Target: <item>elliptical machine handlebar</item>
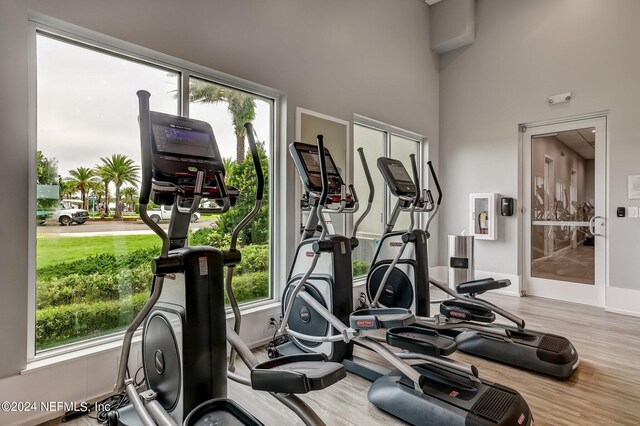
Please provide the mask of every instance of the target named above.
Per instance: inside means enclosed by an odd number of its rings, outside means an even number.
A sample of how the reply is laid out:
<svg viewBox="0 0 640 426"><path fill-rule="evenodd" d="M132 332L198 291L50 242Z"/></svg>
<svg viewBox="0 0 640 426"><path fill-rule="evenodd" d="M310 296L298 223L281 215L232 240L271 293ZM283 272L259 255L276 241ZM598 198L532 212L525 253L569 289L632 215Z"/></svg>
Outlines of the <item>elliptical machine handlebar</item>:
<svg viewBox="0 0 640 426"><path fill-rule="evenodd" d="M141 153L141 186L139 196L139 204L148 205L152 186L152 166L149 160L152 154L149 142L151 135L150 110L149 105L150 92L143 90L137 92L139 107L139 123L140 131Z"/></svg>
<svg viewBox="0 0 640 426"><path fill-rule="evenodd" d="M147 208L149 201L152 188L152 165L150 159L152 155L150 141L152 137L149 101L150 93L144 90L137 91L139 110L140 143L141 149L141 185L139 195L139 213L142 221L154 231L162 239L162 245L160 257L167 258L170 247L170 240L166 232L156 223L151 220L147 212Z"/></svg>
<svg viewBox="0 0 640 426"><path fill-rule="evenodd" d="M442 191L436 174L433 166L432 161L428 161L427 164L429 168L430 172L431 175L434 181L434 185L435 185L438 192L438 198L436 204L438 207L441 203L442 197Z"/></svg>
<svg viewBox="0 0 640 426"><path fill-rule="evenodd" d="M420 179L417 167L416 158L415 154L411 153L413 154L410 154L410 159L412 168L413 178L417 189L414 201L414 205L415 203L416 207L420 199L421 192L422 192L420 183Z"/></svg>
<svg viewBox="0 0 640 426"><path fill-rule="evenodd" d="M264 174L262 169L255 139L253 127L251 123L245 123L245 128L249 146L255 168L257 184L255 202L253 209L243 218L233 230L232 235L229 252L237 252L237 241L240 233L255 217L259 212L263 201L264 193ZM239 334L241 326L241 314L239 306L232 287L232 280L235 263L230 263L227 267L227 273L225 276L225 290L231 306L234 317L234 324L233 329L236 334ZM228 363L228 371L235 372L235 349L232 345ZM237 256L238 262L241 260L241 256Z"/></svg>
<svg viewBox="0 0 640 426"><path fill-rule="evenodd" d="M365 218L369 213L372 207L373 202L375 195L375 188L373 182L368 164L366 158L364 154L364 149L361 147L357 149L363 168L369 189L369 194L367 202L367 207L360 217L358 219L354 225L353 229L352 238L356 238L357 230L360 225ZM353 185L350 186L355 195L355 189L353 189Z"/></svg>
<svg viewBox="0 0 640 426"><path fill-rule="evenodd" d="M249 146L253 161L256 172L257 185L256 196L256 201L262 201L264 194L264 187L265 181L263 172L255 139L255 134L254 129L252 123L245 123L244 127L247 135Z"/></svg>
<svg viewBox="0 0 640 426"><path fill-rule="evenodd" d="M327 199L329 190L329 186L327 174L326 162L326 158L324 154L324 148L323 135L317 135L316 139L318 148L318 155L320 168L321 186L321 193L319 201L320 205L324 205Z"/></svg>
<svg viewBox="0 0 640 426"><path fill-rule="evenodd" d="M428 232L430 224L436 216L439 210L441 204L442 198L442 191L436 174L433 165L431 161L428 161L427 164L428 166L435 185L438 192L438 196L437 201L434 208L429 216L425 225L425 231ZM429 197L431 205L433 205L433 198L429 190Z"/></svg>
<svg viewBox="0 0 640 426"><path fill-rule="evenodd" d="M262 203L264 195L264 174L262 169L255 139L253 127L251 123L246 123L244 125L253 162L256 172L257 187L256 190L256 201L253 208L234 229L232 236L230 247L231 251L236 250L237 239L241 230L245 228L258 213Z"/></svg>
<svg viewBox="0 0 640 426"><path fill-rule="evenodd" d="M328 228L324 218L323 211L328 197L329 189L329 185L327 173L327 168L325 152L324 148L323 135L317 135L316 140L317 140L319 164L322 189L317 209L317 217L322 230L319 241L323 240L328 232ZM344 186L341 187L341 198L344 199ZM317 262L318 253L316 253L315 259Z"/></svg>
<svg viewBox="0 0 640 426"><path fill-rule="evenodd" d="M228 211L231 204L228 191L225 180L225 176L222 171L218 171L215 175L216 182L220 192L220 199L222 202L222 206L215 208L208 208L202 210L212 213L224 213Z"/></svg>

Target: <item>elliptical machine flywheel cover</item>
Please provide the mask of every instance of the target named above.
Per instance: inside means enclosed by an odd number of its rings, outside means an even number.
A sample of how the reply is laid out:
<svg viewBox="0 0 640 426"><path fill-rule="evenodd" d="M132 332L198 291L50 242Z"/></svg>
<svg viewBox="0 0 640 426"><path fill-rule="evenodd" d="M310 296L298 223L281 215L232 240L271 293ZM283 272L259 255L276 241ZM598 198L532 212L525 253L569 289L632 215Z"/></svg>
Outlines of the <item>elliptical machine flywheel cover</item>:
<svg viewBox="0 0 640 426"><path fill-rule="evenodd" d="M408 276L402 271L396 267L392 270L379 299L379 301L383 306L410 309L414 298L414 292L412 283ZM370 271L367 281L367 294L370 301L373 300L384 277L384 276L390 265L388 264L378 264Z"/></svg>
<svg viewBox="0 0 640 426"><path fill-rule="evenodd" d="M300 296L296 296L288 323L290 329L297 332L313 336L327 336L330 326L329 322L303 300ZM318 289L312 283L308 282L303 287L304 290L323 306L327 307L327 303ZM290 294L299 279L294 279L287 287L284 298L283 307L286 307L289 302ZM313 342L301 339L296 339L301 343L308 347L316 347L322 344L321 342Z"/></svg>
<svg viewBox="0 0 640 426"><path fill-rule="evenodd" d="M152 312L146 323L143 337L142 352L144 363L144 372L148 386L158 394L158 402L168 411L173 411L178 401L181 389L181 373L182 369L178 347L174 330L165 316L157 312Z"/></svg>

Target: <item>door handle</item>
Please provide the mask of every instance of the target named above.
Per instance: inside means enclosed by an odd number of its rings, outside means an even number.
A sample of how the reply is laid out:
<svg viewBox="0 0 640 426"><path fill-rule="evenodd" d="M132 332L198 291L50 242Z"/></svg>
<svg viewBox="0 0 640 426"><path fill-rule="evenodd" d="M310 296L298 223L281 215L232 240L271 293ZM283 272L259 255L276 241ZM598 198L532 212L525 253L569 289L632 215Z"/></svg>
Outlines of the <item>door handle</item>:
<svg viewBox="0 0 640 426"><path fill-rule="evenodd" d="M600 216L595 216L591 218L589 222L589 229L590 233L594 236L603 236L603 234L597 233L595 229L595 223L596 219L603 219L604 222L604 217Z"/></svg>

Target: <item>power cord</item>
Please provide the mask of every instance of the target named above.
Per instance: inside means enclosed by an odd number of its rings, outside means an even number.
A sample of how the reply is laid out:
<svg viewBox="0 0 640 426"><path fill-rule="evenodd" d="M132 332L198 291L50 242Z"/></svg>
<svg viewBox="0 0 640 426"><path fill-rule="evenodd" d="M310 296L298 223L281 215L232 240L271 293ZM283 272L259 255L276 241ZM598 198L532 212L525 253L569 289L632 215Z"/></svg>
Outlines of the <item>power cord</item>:
<svg viewBox="0 0 640 426"><path fill-rule="evenodd" d="M136 371L136 372L134 375L134 385L137 387L141 386L144 382L145 376L143 375L139 382L137 379L139 371L143 371L143 367L141 365Z"/></svg>
<svg viewBox="0 0 640 426"><path fill-rule="evenodd" d="M105 407L97 412L97 416L95 418L100 424L114 424L118 417L117 410L129 404L130 400L125 390L121 393L112 395L99 402L96 406Z"/></svg>
<svg viewBox="0 0 640 426"><path fill-rule="evenodd" d="M279 328L280 324L279 322L272 318L269 324L275 326L275 330L271 340L268 344L266 348L267 354L270 359L279 358L280 354L277 347L290 341L289 335L283 335L277 336L277 332Z"/></svg>
<svg viewBox="0 0 640 426"><path fill-rule="evenodd" d="M364 309L369 308L369 305L368 305L366 296L364 292L361 292L357 300L357 308L355 309Z"/></svg>

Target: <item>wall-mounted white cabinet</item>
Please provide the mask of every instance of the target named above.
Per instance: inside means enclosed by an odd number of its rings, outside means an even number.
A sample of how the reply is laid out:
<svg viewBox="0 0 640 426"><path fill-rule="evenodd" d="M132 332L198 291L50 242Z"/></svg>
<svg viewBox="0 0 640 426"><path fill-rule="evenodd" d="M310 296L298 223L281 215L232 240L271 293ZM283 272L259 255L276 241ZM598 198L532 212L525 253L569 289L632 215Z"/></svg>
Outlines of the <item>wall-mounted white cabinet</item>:
<svg viewBox="0 0 640 426"><path fill-rule="evenodd" d="M471 214L469 227L471 234L476 239L496 240L498 236L497 229L497 211L496 204L498 197L498 193L470 193L470 212Z"/></svg>

